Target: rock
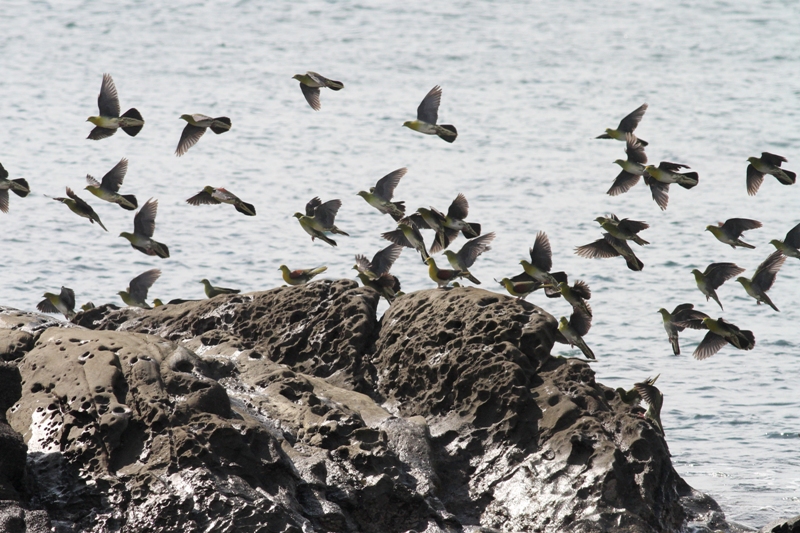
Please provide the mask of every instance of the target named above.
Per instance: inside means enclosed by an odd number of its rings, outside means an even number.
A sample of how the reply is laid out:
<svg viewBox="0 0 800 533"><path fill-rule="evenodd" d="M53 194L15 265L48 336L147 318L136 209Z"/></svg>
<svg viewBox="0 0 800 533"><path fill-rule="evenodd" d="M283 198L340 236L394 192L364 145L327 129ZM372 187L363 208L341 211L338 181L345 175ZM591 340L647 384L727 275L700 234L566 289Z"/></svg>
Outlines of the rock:
<svg viewBox="0 0 800 533"><path fill-rule="evenodd" d="M772 522L760 530L760 533L800 533L800 516L796 516L789 519L782 519Z"/></svg>

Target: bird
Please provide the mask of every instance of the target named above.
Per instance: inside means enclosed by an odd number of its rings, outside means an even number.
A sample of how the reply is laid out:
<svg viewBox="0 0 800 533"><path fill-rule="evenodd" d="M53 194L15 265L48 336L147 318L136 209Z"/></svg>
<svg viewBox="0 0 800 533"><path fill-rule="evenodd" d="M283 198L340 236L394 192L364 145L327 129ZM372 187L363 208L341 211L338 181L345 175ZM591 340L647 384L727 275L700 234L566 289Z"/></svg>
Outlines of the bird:
<svg viewBox="0 0 800 533"><path fill-rule="evenodd" d="M461 231L465 238L473 238L481 235L481 225L476 223L470 223L465 221L468 215L469 209L469 205L465 196L460 192L449 207L444 222L442 223L445 228Z"/></svg>
<svg viewBox="0 0 800 533"><path fill-rule="evenodd" d="M175 152L175 156L182 156L193 146L198 142L209 127L216 134L221 134L230 130L232 124L230 118L223 116L214 118L201 114L182 114L179 118L188 122L182 131L180 139Z"/></svg>
<svg viewBox="0 0 800 533"><path fill-rule="evenodd" d="M715 300L723 311L724 310L722 305L716 294L716 289L720 287L725 281L744 272L744 269L737 266L736 264L728 262L712 263L707 266L703 273L698 268L691 271L695 278L698 289L706 296L707 301L711 298Z"/></svg>
<svg viewBox="0 0 800 533"><path fill-rule="evenodd" d="M327 266L322 266L311 269L302 269L290 270L286 265L282 264L279 269L282 273L282 277L287 284L294 286L308 283L313 277L327 270Z"/></svg>
<svg viewBox="0 0 800 533"><path fill-rule="evenodd" d="M146 302L148 290L161 275L160 269L152 269L142 273L130 280L128 287L126 291L119 291L118 294L126 305L133 307L139 307L145 309L151 309L151 306Z"/></svg>
<svg viewBox="0 0 800 533"><path fill-rule="evenodd" d="M89 134L88 139L99 140L114 135L119 128L132 137L137 135L144 125L144 121L139 111L135 108L130 109L120 116L120 106L117 91L113 80L110 74L104 73L101 88L98 98L99 115L87 117L87 121L92 123L96 126Z"/></svg>
<svg viewBox="0 0 800 533"><path fill-rule="evenodd" d="M89 219L91 223L97 222L105 231L108 231L101 221L99 217L89 204L79 197L68 187L66 187L67 198L61 197L55 197L54 200L61 202L68 206L71 211L80 216Z"/></svg>
<svg viewBox="0 0 800 533"><path fill-rule="evenodd" d="M607 233L603 233L603 239L599 239L589 244L580 246L575 248L575 252L578 256L588 258L606 258L620 256L624 258L629 269L635 271L641 271L644 265L634 253L625 240L619 239Z"/></svg>
<svg viewBox="0 0 800 533"><path fill-rule="evenodd" d="M542 287L542 283L532 278L527 273L523 273L511 278L505 277L497 282L504 287L510 295L514 296L519 300L523 300L531 293Z"/></svg>
<svg viewBox="0 0 800 533"><path fill-rule="evenodd" d="M489 245L495 237L495 233L491 232L484 235L468 240L457 253L450 250L445 250L444 253L453 269L462 272L463 276L476 284L482 283L470 273L469 269L474 263L478 256L491 249Z"/></svg>
<svg viewBox="0 0 800 533"><path fill-rule="evenodd" d="M557 272L551 273L552 265L552 252L550 243L545 231L539 231L535 237L534 246L529 249L530 261L524 260L520 261L525 273L533 279L539 281L544 287L546 296L552 298L562 296L558 290L558 283L569 280L564 272Z"/></svg>
<svg viewBox="0 0 800 533"><path fill-rule="evenodd" d="M84 188L99 198L108 202L115 203L127 210L135 210L138 206L137 198L133 195L123 195L119 194L119 190L123 183L128 167L128 159L122 158L111 170L104 175L100 183L90 175L87 174L86 178L88 185Z"/></svg>
<svg viewBox="0 0 800 533"><path fill-rule="evenodd" d="M438 268L433 257L428 257L425 261L429 267L428 272L431 279L437 283L439 289L446 287L449 283L454 281L458 278L465 277L464 273L458 270L442 269Z"/></svg>
<svg viewBox="0 0 800 533"><path fill-rule="evenodd" d="M398 224L397 229L392 231L381 234L383 238L395 244L405 247L416 249L421 255L423 262L426 262L429 257L423 238L418 228L411 220L402 219Z"/></svg>
<svg viewBox="0 0 800 533"><path fill-rule="evenodd" d="M256 212L255 207L251 204L243 201L234 194L223 188L219 187L205 186L203 190L186 200L187 203L194 206L203 205L211 205L223 203L233 205L236 210L241 213L248 216L255 216Z"/></svg>
<svg viewBox="0 0 800 533"><path fill-rule="evenodd" d="M568 283L564 281L558 283L557 288L566 301L575 308L579 309L589 316L593 314L590 305L585 301L591 298L591 292L588 284L578 279L571 288Z"/></svg>
<svg viewBox="0 0 800 533"><path fill-rule="evenodd" d="M204 278L200 281L204 286L204 292L208 298L212 298L219 295L228 294L239 294L241 290L214 286L212 286L209 280Z"/></svg>
<svg viewBox="0 0 800 533"><path fill-rule="evenodd" d="M696 186L699 182L699 175L695 171L682 173L678 170L691 168L686 165L662 161L657 167L650 165L646 165L643 177L644 181L650 188L653 199L662 210L666 210L669 198L668 195L670 183L676 183L686 189L690 189Z"/></svg>
<svg viewBox="0 0 800 533"><path fill-rule="evenodd" d="M30 188L27 181L23 178L8 180L9 173L0 163L0 210L4 213L8 213L8 203L9 199L8 192L10 190L20 197L26 197L30 192Z"/></svg>
<svg viewBox="0 0 800 533"><path fill-rule="evenodd" d="M611 213L607 216L601 216L594 219L604 229L615 238L623 240L631 240L641 246L649 244L649 242L643 239L636 234L650 227L646 222L631 220L626 218L621 220Z"/></svg>
<svg viewBox="0 0 800 533"><path fill-rule="evenodd" d="M372 288L385 297L390 303L401 289L400 281L393 275L389 273L390 268L402 252L403 247L396 244L390 244L389 246L376 253L371 261L365 256L360 254L356 254L353 269L357 270L357 274L363 285Z"/></svg>
<svg viewBox="0 0 800 533"><path fill-rule="evenodd" d="M653 382L642 382L634 384L634 387L642 399L648 404L648 408L644 416L654 424L662 435L664 435L663 425L660 418L660 414L663 403L663 395L659 389L653 385L654 379Z"/></svg>
<svg viewBox="0 0 800 533"><path fill-rule="evenodd" d="M572 347L577 346L587 358L594 360L596 359L595 355L585 342L583 338L588 332L591 326L592 317L583 312L581 309L574 308L569 320L562 316L559 320L558 330L555 337L555 341L565 344L569 344Z"/></svg>
<svg viewBox="0 0 800 533"><path fill-rule="evenodd" d="M597 139L615 139L621 141L626 142L627 134L632 134L635 130L642 118L648 108L648 104L644 103L639 107L621 120L617 129L606 128L605 133L598 136ZM642 146L648 146L647 142L641 139L637 139Z"/></svg>
<svg viewBox="0 0 800 533"><path fill-rule="evenodd" d="M787 258L779 249L768 256L757 268L752 278L748 279L741 276L736 278L736 281L742 284L748 295L756 299L757 304L765 303L777 312L779 312L779 310L766 293L773 285L778 272Z"/></svg>
<svg viewBox="0 0 800 533"><path fill-rule="evenodd" d="M312 237L312 242L316 237L332 246L337 246L336 242L324 234L326 232L348 236L350 235L341 230L334 225L335 217L341 206L341 201L337 199L332 200L322 203L319 197L315 197L306 204L305 215L297 211L293 216L298 219L302 228Z"/></svg>
<svg viewBox="0 0 800 533"><path fill-rule="evenodd" d="M645 172L645 168L647 161L647 157L644 150L644 144L631 133L625 133L627 160L618 159L613 162L623 168L618 175L607 192L608 195L615 196L626 192L631 188L638 183L639 179Z"/></svg>
<svg viewBox="0 0 800 533"><path fill-rule="evenodd" d="M320 110L321 106L319 98L320 93L319 88L326 87L337 92L345 87L342 82L329 79L315 72L308 71L304 74L297 74L292 77L299 81L301 90L309 105L316 111Z"/></svg>
<svg viewBox="0 0 800 533"><path fill-rule="evenodd" d="M407 168L404 167L396 170L379 179L375 186L371 187L369 191L359 191L357 194L383 214L389 214L396 222L404 217L405 209L404 201L396 202L391 202L395 189L399 183L400 179L407 173Z"/></svg>
<svg viewBox="0 0 800 533"><path fill-rule="evenodd" d="M678 323L693 319L700 319L707 315L693 309L695 307L690 302L676 306L672 313L661 307L658 311L662 316L664 328L668 335L668 338L672 346L674 355L680 355L679 333L685 329L683 326L678 325Z"/></svg>
<svg viewBox="0 0 800 533"><path fill-rule="evenodd" d="M154 298L152 302L152 305L155 309L155 307L159 307L164 305L163 301L158 298Z"/></svg>
<svg viewBox="0 0 800 533"><path fill-rule="evenodd" d="M155 219L157 212L158 201L150 198L134 216L134 233L121 232L119 236L127 239L130 243L132 247L147 255L155 255L161 258L169 258L169 250L167 246L152 239L155 229Z"/></svg>
<svg viewBox="0 0 800 533"><path fill-rule="evenodd" d="M727 343L741 350L751 350L755 345L755 339L752 331L748 330L740 330L737 326L725 321L722 317L715 320L706 315L699 320L690 320L682 322L680 325L694 329L707 329L708 331L705 336L693 352L693 357L699 360L705 359L715 354Z"/></svg>
<svg viewBox="0 0 800 533"><path fill-rule="evenodd" d="M800 223L788 231L783 241L776 239L771 240L770 243L778 250L788 257L792 257L800 259Z"/></svg>
<svg viewBox="0 0 800 533"><path fill-rule="evenodd" d="M639 406L641 400L641 396L634 383L634 387L626 391L623 387L619 387L615 389L624 403L635 407ZM660 374L653 378L649 376L643 383L653 385L660 376Z"/></svg>
<svg viewBox="0 0 800 533"><path fill-rule="evenodd" d="M432 229L435 233L434 241L430 248L430 254L437 253L447 248L452 241L458 236L459 230L445 228L446 215L431 206L430 208L418 208L416 212L406 217L407 220L399 221L407 223L409 219L417 228L428 229Z"/></svg>
<svg viewBox="0 0 800 533"><path fill-rule="evenodd" d="M45 299L37 304L37 309L44 313L62 313L69 321L76 316L75 307L75 295L73 289L62 286L59 294L47 292L43 295Z"/></svg>
<svg viewBox="0 0 800 533"><path fill-rule="evenodd" d="M753 249L756 247L746 243L739 238L744 231L755 229L762 227L762 223L753 219L737 218L732 218L727 220L723 223L719 222L717 226L711 225L706 226L706 231L710 231L715 238L721 242L730 245L733 249L737 246Z"/></svg>
<svg viewBox="0 0 800 533"><path fill-rule="evenodd" d="M418 107L417 112L417 120L409 121L404 122L403 126L424 134L432 135L436 135L449 143L454 142L457 137L457 129L452 125L446 124L438 125L438 110L440 103L442 92L440 86L436 85L426 95Z"/></svg>
<svg viewBox="0 0 800 533"><path fill-rule="evenodd" d="M749 164L746 171L746 182L748 194L752 196L757 193L763 181L765 174L773 175L779 182L785 185L793 185L796 181L796 173L782 168L780 168L782 162L787 162L787 159L779 155L763 152L760 158L754 157L748 157Z"/></svg>

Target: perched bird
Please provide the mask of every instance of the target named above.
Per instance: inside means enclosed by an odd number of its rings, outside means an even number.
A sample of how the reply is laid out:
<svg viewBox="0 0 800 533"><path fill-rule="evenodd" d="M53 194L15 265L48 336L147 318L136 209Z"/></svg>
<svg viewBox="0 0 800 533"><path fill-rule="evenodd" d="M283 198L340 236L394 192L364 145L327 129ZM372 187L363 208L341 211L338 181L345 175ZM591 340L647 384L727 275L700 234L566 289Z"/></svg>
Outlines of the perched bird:
<svg viewBox="0 0 800 533"><path fill-rule="evenodd" d="M696 186L699 182L699 176L697 172L692 172L680 173L679 170L685 168L691 168L686 165L667 162L661 162L658 167L651 165L646 165L643 177L645 182L650 188L653 199L662 210L666 210L669 198L668 195L670 183L676 183L686 189L690 189Z"/></svg>
<svg viewBox="0 0 800 533"><path fill-rule="evenodd" d="M766 293L773 285L778 272L782 266L787 257L779 250L769 255L757 268L751 280L744 277L737 277L736 281L742 284L748 294L755 299L759 305L763 302L768 305L776 311L779 311Z"/></svg>
<svg viewBox="0 0 800 533"><path fill-rule="evenodd" d="M693 320L701 319L707 315L693 309L693 304L689 303L677 305L671 314L664 308L660 308L658 311L662 316L664 328L668 335L668 338L672 346L674 355L680 355L679 332L683 331L685 328L678 323Z"/></svg>
<svg viewBox="0 0 800 533"><path fill-rule="evenodd" d="M375 290L390 302L396 297L401 288L399 280L393 275L389 273L390 268L402 252L403 247L396 244L390 244L389 246L381 250L374 255L372 261L369 261L366 256L358 254L355 257L355 264L352 268L358 271L358 276L364 286L370 287Z"/></svg>
<svg viewBox="0 0 800 533"><path fill-rule="evenodd" d="M167 246L152 239L155 229L155 219L157 212L158 201L150 198L134 216L134 233L121 232L119 236L127 239L130 243L132 247L148 255L156 255L161 258L169 258L169 251Z"/></svg>
<svg viewBox="0 0 800 533"><path fill-rule="evenodd" d="M82 311L86 312L96 308L94 303L90 301L88 302L87 302L81 306Z"/></svg>
<svg viewBox="0 0 800 533"><path fill-rule="evenodd" d="M634 387L626 391L623 387L619 387L615 389L623 402L634 407L639 406L641 400L641 396L634 383ZM653 378L649 377L642 383L652 385L656 382L660 374Z"/></svg>
<svg viewBox="0 0 800 533"><path fill-rule="evenodd" d="M432 280L436 282L439 288L446 287L449 283L454 281L458 278L465 277L464 273L458 270L443 269L439 269L436 264L434 259L432 257L428 257L425 262L429 265L429 275Z"/></svg>
<svg viewBox="0 0 800 533"><path fill-rule="evenodd" d="M411 221L404 222L402 218L396 230L380 234L383 238L391 242L400 246L416 249L421 255L424 263L429 257L422 235L416 225Z"/></svg>
<svg viewBox="0 0 800 533"><path fill-rule="evenodd" d="M725 281L744 272L744 269L739 267L734 263L725 262L721 263L713 263L708 265L703 273L698 269L691 270L695 278L698 289L706 296L707 301L711 298L715 300L723 311L724 310L722 305L715 292Z"/></svg>
<svg viewBox="0 0 800 533"><path fill-rule="evenodd" d="M153 301L152 305L155 309L155 307L159 307L164 305L163 301L158 298L154 298Z"/></svg>
<svg viewBox="0 0 800 533"><path fill-rule="evenodd" d="M634 387L644 401L649 405L644 417L652 421L662 435L664 435L664 432L660 417L663 401L663 395L658 388L653 385L653 383L643 382L634 384Z"/></svg>
<svg viewBox="0 0 800 533"><path fill-rule="evenodd" d="M323 266L310 269L302 269L290 270L287 266L282 264L278 269L282 272L282 276L285 282L289 285L295 286L307 283L315 276L327 270L327 266Z"/></svg>
<svg viewBox="0 0 800 533"><path fill-rule="evenodd" d="M571 288L568 283L563 281L558 283L557 288L566 301L576 309L579 309L589 316L592 317L592 311L590 305L585 301L591 298L591 292L588 284L578 279Z"/></svg>
<svg viewBox="0 0 800 533"><path fill-rule="evenodd" d="M601 227L614 237L623 240L631 240L641 246L649 244L650 243L637 235L639 232L649 228L648 224L644 222L632 220L626 218L621 220L617 218L613 213L606 217L602 216L596 218L595 221L599 223Z"/></svg>
<svg viewBox="0 0 800 533"><path fill-rule="evenodd" d="M798 224L790 230L783 241L776 239L771 240L770 243L779 251L788 257L794 257L800 259L800 224Z"/></svg>
<svg viewBox="0 0 800 533"><path fill-rule="evenodd" d="M635 271L641 271L644 265L635 255L625 240L619 239L607 233L603 233L603 239L599 239L592 243L575 248L575 253L581 257L590 258L606 258L620 256L624 258L629 269Z"/></svg>
<svg viewBox="0 0 800 533"><path fill-rule="evenodd" d="M782 162L788 162L784 157L766 152L762 152L761 158L753 157L747 158L750 164L747 166L746 181L748 194L752 196L756 194L762 184L765 174L773 175L779 182L785 185L793 185L796 181L796 173L782 168L780 168Z"/></svg>
<svg viewBox="0 0 800 533"><path fill-rule="evenodd" d="M647 157L644 150L644 145L631 133L625 133L627 160L618 159L613 162L623 168L620 173L616 178L607 192L608 195L615 196L626 192L631 188L638 183L639 179L645 172L645 166L647 162Z"/></svg>
<svg viewBox="0 0 800 533"><path fill-rule="evenodd" d="M8 203L9 199L8 192L10 190L20 197L25 197L30 193L30 189L28 183L25 179L21 178L11 180L7 179L9 175L5 168L0 163L0 211L7 213L8 211Z"/></svg>
<svg viewBox="0 0 800 533"><path fill-rule="evenodd" d="M451 229L461 231L465 238L473 238L479 236L481 232L481 225L476 223L470 223L465 221L468 215L469 209L469 205L465 196L460 192L449 207L443 226Z"/></svg>
<svg viewBox="0 0 800 533"><path fill-rule="evenodd" d="M715 320L705 315L701 320L689 320L681 323L680 325L694 329L707 329L708 332L697 347L693 353L694 357L699 360L705 359L715 354L728 343L739 349L746 350L752 349L755 345L755 339L751 330L741 330L736 326L723 320L722 318Z"/></svg>
<svg viewBox="0 0 800 533"><path fill-rule="evenodd" d="M62 286L59 294L47 292L43 295L45 299L37 304L37 309L42 312L47 313L62 313L69 321L76 316L75 307L75 295L72 289Z"/></svg>
<svg viewBox="0 0 800 533"><path fill-rule="evenodd" d="M336 227L334 223L335 217L341 206L341 201L337 199L332 200L322 203L319 197L315 197L306 204L305 215L297 211L293 216L298 219L302 228L312 237L312 242L316 237L333 246L337 246L336 242L332 239L326 236L324 232L326 232L348 236L348 234Z"/></svg>
<svg viewBox="0 0 800 533"><path fill-rule="evenodd" d="M403 201L397 202L391 202L395 189L399 183L400 179L406 174L408 168L400 168L390 173L383 177L368 191L359 191L357 194L383 214L389 214L395 221L399 221L404 216L405 206Z"/></svg>
<svg viewBox="0 0 800 533"><path fill-rule="evenodd" d="M144 121L138 110L133 107L120 116L120 106L117 91L112 78L109 74L104 74L98 99L99 116L90 116L87 120L96 126L89 134L88 139L99 140L114 135L119 127L130 136L136 136L143 127Z"/></svg>
<svg viewBox="0 0 800 533"><path fill-rule="evenodd" d="M130 280L127 291L119 291L118 294L126 305L134 307L139 307L145 309L151 309L151 306L146 302L148 290L161 275L161 271L157 268L146 271Z"/></svg>
<svg viewBox="0 0 800 533"><path fill-rule="evenodd" d="M450 250L445 250L444 253L453 269L462 272L463 277L465 277L475 284L480 284L480 281L469 272L469 268L473 265L478 256L491 249L489 245L495 237L495 233L491 232L467 241L457 253Z"/></svg>
<svg viewBox="0 0 800 533"><path fill-rule="evenodd" d="M542 287L542 283L532 278L527 273L522 273L512 278L504 277L498 283L504 287L510 295L515 296L518 300L520 299L524 300L528 295Z"/></svg>
<svg viewBox="0 0 800 533"><path fill-rule="evenodd" d="M52 198L55 200L63 203L68 206L71 211L80 216L89 219L91 223L97 222L105 231L108 231L106 227L102 224L99 217L89 204L79 197L67 186L66 191L68 198L60 197Z"/></svg>
<svg viewBox="0 0 800 533"><path fill-rule="evenodd" d="M255 216L256 212L253 205L243 201L235 195L223 188L217 188L210 186L205 186L203 190L185 201L191 205L211 205L224 203L233 205L236 210L241 213L250 216Z"/></svg>
<svg viewBox="0 0 800 533"><path fill-rule="evenodd" d="M724 223L719 222L717 226L711 225L706 226L706 230L711 232L717 240L723 243L728 244L733 248L737 246L753 249L756 247L746 243L739 238L744 231L755 229L762 227L762 223L756 220L740 218L727 219Z"/></svg>
<svg viewBox="0 0 800 533"><path fill-rule="evenodd" d="M597 139L615 139L621 141L626 142L627 134L632 134L638 125L642 118L648 108L648 104L644 103L639 107L624 118L620 122L617 129L606 128L605 133L598 136ZM645 140L637 139L642 146L647 146L648 144Z"/></svg>
<svg viewBox="0 0 800 533"><path fill-rule="evenodd" d="M594 360L596 358L592 351L585 342L583 338L588 332L591 326L592 316L584 313L581 309L574 308L569 320L562 316L559 320L558 331L555 337L555 341L565 344L569 344L572 347L577 346L587 358Z"/></svg>
<svg viewBox="0 0 800 533"><path fill-rule="evenodd" d="M453 125L437 124L438 118L438 110L440 103L442 91L438 84L429 91L420 104L417 110L417 120L409 121L404 122L403 126L419 132L430 135L436 135L449 143L453 143L457 136L457 130Z"/></svg>
<svg viewBox="0 0 800 533"><path fill-rule="evenodd" d="M176 156L182 156L193 146L198 142L209 127L215 134L220 134L229 131L231 127L231 119L223 116L214 118L201 114L183 114L179 118L185 120L187 123L183 130L175 152Z"/></svg>
<svg viewBox="0 0 800 533"><path fill-rule="evenodd" d="M524 260L520 261L525 273L533 279L538 281L543 284L546 296L552 298L562 296L558 290L558 284L563 281L568 281L567 275L563 272L557 272L551 273L552 265L552 252L548 237L544 231L539 231L536 236L533 247L529 248L530 262Z"/></svg>
<svg viewBox="0 0 800 533"><path fill-rule="evenodd" d="M104 175L100 183L90 175L87 174L86 178L88 185L84 188L99 198L109 202L114 203L127 210L135 210L138 206L138 201L134 195L122 195L118 192L122 184L126 174L128 166L128 159L122 158L111 170Z"/></svg>
<svg viewBox="0 0 800 533"><path fill-rule="evenodd" d="M214 286L212 286L209 280L204 278L200 281L204 286L204 292L208 298L212 298L219 295L228 294L239 294L241 290Z"/></svg>
<svg viewBox="0 0 800 533"><path fill-rule="evenodd" d="M323 86L335 91L338 91L344 88L343 82L331 80L309 70L304 74L297 74L292 77L299 81L301 90L308 103L315 111L319 110L321 106L319 98L320 93L319 89Z"/></svg>

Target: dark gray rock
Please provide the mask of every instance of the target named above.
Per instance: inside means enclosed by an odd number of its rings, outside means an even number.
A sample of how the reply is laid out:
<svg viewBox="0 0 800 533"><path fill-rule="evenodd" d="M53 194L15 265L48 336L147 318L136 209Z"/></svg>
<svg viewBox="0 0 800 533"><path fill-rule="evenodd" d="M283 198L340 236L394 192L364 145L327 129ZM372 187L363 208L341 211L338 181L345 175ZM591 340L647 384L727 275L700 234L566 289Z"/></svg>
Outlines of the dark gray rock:
<svg viewBox="0 0 800 533"><path fill-rule="evenodd" d="M800 533L800 516L796 516L789 519L783 519L772 522L760 530L760 533Z"/></svg>

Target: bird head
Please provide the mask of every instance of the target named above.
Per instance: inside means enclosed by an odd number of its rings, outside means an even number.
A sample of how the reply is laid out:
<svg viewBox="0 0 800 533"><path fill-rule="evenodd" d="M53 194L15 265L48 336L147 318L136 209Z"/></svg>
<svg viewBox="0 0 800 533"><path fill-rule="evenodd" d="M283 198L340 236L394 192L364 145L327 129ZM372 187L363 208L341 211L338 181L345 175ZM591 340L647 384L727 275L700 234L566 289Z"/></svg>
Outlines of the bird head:
<svg viewBox="0 0 800 533"><path fill-rule="evenodd" d="M657 312L661 313L661 315L666 319L669 314L669 312L664 308L660 308Z"/></svg>
<svg viewBox="0 0 800 533"><path fill-rule="evenodd" d="M618 164L616 165L623 166L625 164L625 160L619 159L618 159L613 162L613 163Z"/></svg>
<svg viewBox="0 0 800 533"><path fill-rule="evenodd" d="M457 254L454 252L450 250L444 250L444 254L447 258L449 260L454 260L457 258Z"/></svg>
<svg viewBox="0 0 800 533"><path fill-rule="evenodd" d="M749 280L741 275L734 280L744 285L749 282Z"/></svg>
<svg viewBox="0 0 800 533"><path fill-rule="evenodd" d="M403 127L407 127L413 129L413 121L406 121L403 123Z"/></svg>
<svg viewBox="0 0 800 533"><path fill-rule="evenodd" d="M495 279L500 285L505 286L511 283L509 278L508 277L504 277L499 281Z"/></svg>
<svg viewBox="0 0 800 533"><path fill-rule="evenodd" d="M562 292L569 289L569 286L567 282L566 282L563 281L558 283L557 288Z"/></svg>
<svg viewBox="0 0 800 533"><path fill-rule="evenodd" d="M157 298L153 300L153 305L154 307L158 307L164 305L162 301L159 299Z"/></svg>
<svg viewBox="0 0 800 533"><path fill-rule="evenodd" d="M299 219L305 215L301 214L303 213L297 212L292 216Z"/></svg>
<svg viewBox="0 0 800 533"><path fill-rule="evenodd" d="M287 266L283 264L279 266L278 270L282 271L283 272L289 272L289 270Z"/></svg>
<svg viewBox="0 0 800 533"><path fill-rule="evenodd" d="M695 277L697 279L701 278L703 276L702 272L698 269L693 269L691 272Z"/></svg>
<svg viewBox="0 0 800 533"><path fill-rule="evenodd" d="M428 257L424 262L430 266L435 266L435 262L433 258L434 257Z"/></svg>
<svg viewBox="0 0 800 533"><path fill-rule="evenodd" d="M366 191L360 191L356 194L359 196L366 199L368 196L370 194Z"/></svg>
<svg viewBox="0 0 800 533"><path fill-rule="evenodd" d="M118 235L121 237L123 237L132 242L133 236L134 235L128 232L122 232Z"/></svg>
<svg viewBox="0 0 800 533"><path fill-rule="evenodd" d="M708 225L707 225L705 229L705 231L711 231L713 234L717 227L718 226Z"/></svg>
<svg viewBox="0 0 800 533"><path fill-rule="evenodd" d="M192 121L193 119L192 115L188 114L182 114L179 118L187 121L188 122Z"/></svg>
<svg viewBox="0 0 800 533"><path fill-rule="evenodd" d="M658 168L653 165L647 165L645 168L645 172L648 172L646 173L651 174L657 170L657 169Z"/></svg>
<svg viewBox="0 0 800 533"><path fill-rule="evenodd" d="M784 243L778 239L773 239L769 241L769 244L771 244L777 248L775 249L780 249L780 246Z"/></svg>
<svg viewBox="0 0 800 533"><path fill-rule="evenodd" d="M210 284L209 280L204 278L198 283L201 283L205 285L210 285Z"/></svg>
<svg viewBox="0 0 800 533"><path fill-rule="evenodd" d="M96 125L100 125L101 117L97 116L89 116L86 121L90 122Z"/></svg>
<svg viewBox="0 0 800 533"><path fill-rule="evenodd" d="M606 217L600 216L594 219L597 222L602 225L602 224L608 220Z"/></svg>
<svg viewBox="0 0 800 533"><path fill-rule="evenodd" d="M569 324L569 323L567 318L562 316L559 320L559 324L558 329L560 330L564 330L568 328Z"/></svg>
<svg viewBox="0 0 800 533"><path fill-rule="evenodd" d="M297 79L295 80L301 81L303 77L303 75L301 74L296 74L294 75L293 75L292 79Z"/></svg>
<svg viewBox="0 0 800 533"><path fill-rule="evenodd" d="M205 186L203 190L203 192L207 193L208 194L213 194L217 191L216 190L214 187L210 186Z"/></svg>
<svg viewBox="0 0 800 533"><path fill-rule="evenodd" d="M611 128L606 128L605 130L606 134L610 135L615 131Z"/></svg>
<svg viewBox="0 0 800 533"><path fill-rule="evenodd" d="M754 164L757 162L758 162L758 158L754 157L749 157L747 160L749 163Z"/></svg>

